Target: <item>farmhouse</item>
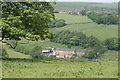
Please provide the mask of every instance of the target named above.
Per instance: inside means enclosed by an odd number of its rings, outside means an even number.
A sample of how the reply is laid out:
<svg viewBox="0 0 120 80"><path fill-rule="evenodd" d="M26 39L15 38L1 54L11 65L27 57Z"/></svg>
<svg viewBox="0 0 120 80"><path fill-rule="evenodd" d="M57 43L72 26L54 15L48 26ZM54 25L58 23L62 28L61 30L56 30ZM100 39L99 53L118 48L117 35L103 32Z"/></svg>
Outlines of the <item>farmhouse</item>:
<svg viewBox="0 0 120 80"><path fill-rule="evenodd" d="M86 49L77 49L79 50L74 49L60 48L52 49L52 48L49 50L44 50L42 51L44 55L44 56L48 56L52 55L57 57L55 58L70 58L75 55L78 56L82 56L87 54L86 51Z"/></svg>
<svg viewBox="0 0 120 80"><path fill-rule="evenodd" d="M75 53L75 49L69 49L61 48L56 48L54 51L55 56L56 54L56 58L69 58L73 56L73 54L77 54Z"/></svg>

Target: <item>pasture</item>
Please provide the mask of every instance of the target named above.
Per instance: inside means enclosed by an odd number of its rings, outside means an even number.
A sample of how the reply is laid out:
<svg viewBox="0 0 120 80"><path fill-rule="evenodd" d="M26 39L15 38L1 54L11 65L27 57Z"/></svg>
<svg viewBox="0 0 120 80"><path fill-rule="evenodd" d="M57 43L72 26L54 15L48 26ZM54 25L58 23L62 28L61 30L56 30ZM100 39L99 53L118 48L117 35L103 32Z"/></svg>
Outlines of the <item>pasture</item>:
<svg viewBox="0 0 120 80"><path fill-rule="evenodd" d="M97 24L92 21L88 18L86 17L88 16L84 16L78 15L80 16L75 15L63 14L54 14L56 15L56 19L62 19L66 20L66 23L67 25L63 27L57 28L52 28L49 30L53 33L56 33L63 30L68 30L78 32L82 32L86 34L87 36L91 36L91 35L96 37L100 40L103 41L107 39L108 38L117 38L118 36L118 25L109 25Z"/></svg>
<svg viewBox="0 0 120 80"><path fill-rule="evenodd" d="M84 9L89 10L101 12L114 11L118 11L118 4L116 3L117 4L113 3L108 3L110 4L104 3L95 3L81 2L57 2L57 4L55 6L55 10L64 11L68 11L66 12L73 11L79 11Z"/></svg>
<svg viewBox="0 0 120 80"><path fill-rule="evenodd" d="M2 70L3 78L117 78L118 76L118 62L116 61L79 61L63 60L13 60L7 61L9 60L3 60Z"/></svg>
<svg viewBox="0 0 120 80"><path fill-rule="evenodd" d="M114 59L118 59L118 51L108 51L106 52L97 58L100 59L112 59L110 60Z"/></svg>
<svg viewBox="0 0 120 80"><path fill-rule="evenodd" d="M26 55L19 52L14 51L13 49L9 49L9 46L6 46L6 44L2 44L5 49L7 50L9 57L10 58L31 58L31 56L30 55Z"/></svg>

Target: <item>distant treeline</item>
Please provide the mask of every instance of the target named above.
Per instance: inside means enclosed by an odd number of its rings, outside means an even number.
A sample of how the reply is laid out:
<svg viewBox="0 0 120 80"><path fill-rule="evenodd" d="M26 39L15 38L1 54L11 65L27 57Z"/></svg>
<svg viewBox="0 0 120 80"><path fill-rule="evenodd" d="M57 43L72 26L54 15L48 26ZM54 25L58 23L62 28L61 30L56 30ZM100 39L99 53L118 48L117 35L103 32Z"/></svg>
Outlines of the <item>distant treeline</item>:
<svg viewBox="0 0 120 80"><path fill-rule="evenodd" d="M108 14L98 13L94 12L90 12L87 14L88 18L89 18L95 22L95 23L100 24L109 24L107 25L112 24L118 24L118 15L116 13L112 12Z"/></svg>
<svg viewBox="0 0 120 80"><path fill-rule="evenodd" d="M84 34L81 32L76 32L64 31L60 31L62 32L57 32L59 33L55 34L55 38L50 41L63 44L74 46L80 46L82 48L94 47L98 42L99 44L99 40L96 38L92 36L88 37Z"/></svg>
<svg viewBox="0 0 120 80"><path fill-rule="evenodd" d="M105 51L110 50L118 50L118 39L114 38L112 38L108 39L103 42L99 41L96 37L92 36L88 37L84 34L81 32L74 32L66 31L62 31L60 32L56 34L55 33L55 38L50 41L63 44L65 44L69 47L67 48L71 48L71 46L79 46L79 47L84 49L88 49L88 52L89 54L83 57L85 57L90 59L97 58L101 53L102 55Z"/></svg>
<svg viewBox="0 0 120 80"><path fill-rule="evenodd" d="M118 14L115 12L104 13L100 13L92 11L86 10L81 10L80 13L81 15L86 16L96 23L99 24L108 24L106 25L113 24L118 24ZM79 15L75 12L73 11L67 14L77 15L75 14Z"/></svg>
<svg viewBox="0 0 120 80"><path fill-rule="evenodd" d="M54 20L48 24L49 28L62 27L66 25L66 24L64 19L60 19L58 20Z"/></svg>

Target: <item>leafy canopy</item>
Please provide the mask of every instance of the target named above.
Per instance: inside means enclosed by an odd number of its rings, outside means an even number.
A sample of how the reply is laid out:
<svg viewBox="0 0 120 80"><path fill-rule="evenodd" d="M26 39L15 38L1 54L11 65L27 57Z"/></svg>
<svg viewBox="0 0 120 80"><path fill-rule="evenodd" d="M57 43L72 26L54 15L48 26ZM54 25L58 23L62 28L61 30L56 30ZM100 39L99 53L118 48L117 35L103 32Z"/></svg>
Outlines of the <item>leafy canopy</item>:
<svg viewBox="0 0 120 80"><path fill-rule="evenodd" d="M12 40L19 41L23 38L28 39L26 40L38 41L40 39L44 40L46 38L51 38L49 39L53 38L53 37L52 33L49 32L48 27L48 23L52 21L55 17L53 11L54 13L54 8L53 8L51 3L49 2L3 2L0 4L2 7L2 32L1 30L2 34L2 38L1 41L6 40Z"/></svg>

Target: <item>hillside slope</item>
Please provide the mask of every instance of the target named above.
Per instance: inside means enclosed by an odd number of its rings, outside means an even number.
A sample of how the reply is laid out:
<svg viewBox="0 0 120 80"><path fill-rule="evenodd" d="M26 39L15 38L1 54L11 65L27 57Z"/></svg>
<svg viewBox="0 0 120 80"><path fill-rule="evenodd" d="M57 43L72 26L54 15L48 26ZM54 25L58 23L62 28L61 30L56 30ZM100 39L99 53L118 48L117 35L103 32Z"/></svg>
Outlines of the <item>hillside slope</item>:
<svg viewBox="0 0 120 80"><path fill-rule="evenodd" d="M91 36L92 35L96 37L100 40L102 41L107 39L108 38L117 38L118 36L118 25L109 25L97 24L93 22L93 21L88 18L86 17L88 16L82 16L78 15L80 16L75 15L63 14L54 14L56 15L56 19L63 19L65 20L67 25L63 27L57 28L53 28L49 30L53 33L56 33L60 31L67 30L78 32L82 32L86 34L87 36Z"/></svg>
<svg viewBox="0 0 120 80"><path fill-rule="evenodd" d="M114 12L118 11L118 4L116 3L95 3L81 2L57 2L56 5L54 5L55 10L62 11L68 11L66 12L71 11L79 11L85 9L99 12L106 12L104 13L111 11L116 11Z"/></svg>

